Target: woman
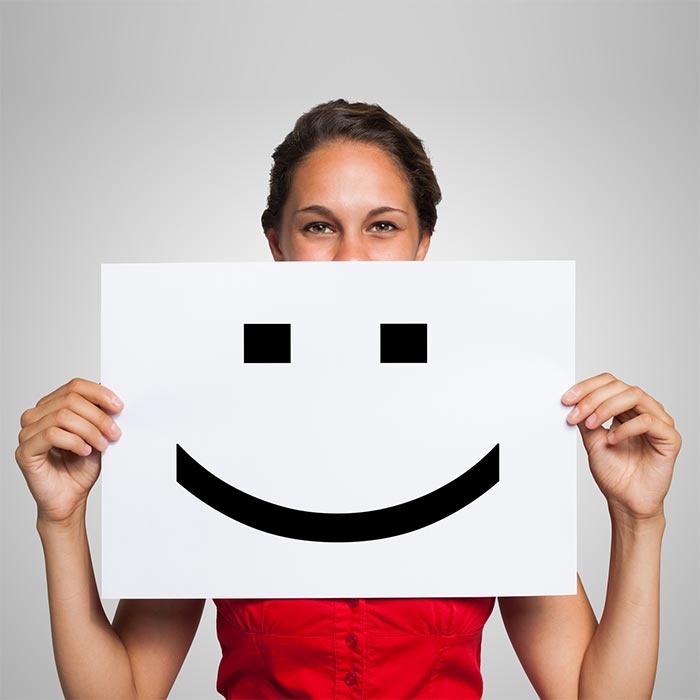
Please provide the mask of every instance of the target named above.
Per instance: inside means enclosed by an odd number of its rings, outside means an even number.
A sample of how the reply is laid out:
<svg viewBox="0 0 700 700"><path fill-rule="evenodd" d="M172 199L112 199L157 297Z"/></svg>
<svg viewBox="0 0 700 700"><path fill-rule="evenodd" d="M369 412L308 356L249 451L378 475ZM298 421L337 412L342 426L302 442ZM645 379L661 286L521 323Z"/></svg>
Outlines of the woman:
<svg viewBox="0 0 700 700"><path fill-rule="evenodd" d="M637 386L631 386L606 372L575 383L560 399L572 408L568 420L580 430L594 479L607 499L613 533L606 603L600 622L596 620L579 577L576 596L499 597L500 611L513 646L538 695L544 698L603 697L651 697L658 654L660 548L665 522L663 505L682 440L664 406ZM78 377L48 394L22 414L16 458L37 503L37 526L45 554L53 643L60 681L67 697L164 697L169 692L190 646L201 616L204 600L121 600L111 625L98 597L85 530L86 498L100 472L102 451L121 434L112 417L124 407L109 388ZM481 697L480 653L482 628L494 606L495 598L292 600L217 600L217 630L223 652L216 689L226 697ZM261 220L274 260L423 260L428 250L441 194L429 160L418 137L378 106L337 100L319 105L302 116L273 155L269 199Z"/></svg>

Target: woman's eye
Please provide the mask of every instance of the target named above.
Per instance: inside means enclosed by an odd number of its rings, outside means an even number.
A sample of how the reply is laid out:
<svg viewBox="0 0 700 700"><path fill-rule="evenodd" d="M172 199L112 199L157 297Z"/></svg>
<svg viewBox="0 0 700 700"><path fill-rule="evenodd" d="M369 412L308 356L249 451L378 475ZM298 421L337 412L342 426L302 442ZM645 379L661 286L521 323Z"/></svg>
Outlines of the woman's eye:
<svg viewBox="0 0 700 700"><path fill-rule="evenodd" d="M396 226L389 222L378 222L373 225L373 227L376 226L383 227L378 230L381 232L389 232L396 229ZM390 227L392 228L387 228Z"/></svg>
<svg viewBox="0 0 700 700"><path fill-rule="evenodd" d="M314 233L324 233L324 231L318 229L313 227L330 228L327 224L320 222L309 223L303 230L308 231Z"/></svg>
<svg viewBox="0 0 700 700"><path fill-rule="evenodd" d="M320 234L330 232L331 227L329 225L322 222L313 222L303 227L303 230L312 233L316 233ZM390 222L383 221L381 222L376 222L371 228L378 227L377 231L384 233L392 232L398 228ZM327 231L323 229L329 229Z"/></svg>

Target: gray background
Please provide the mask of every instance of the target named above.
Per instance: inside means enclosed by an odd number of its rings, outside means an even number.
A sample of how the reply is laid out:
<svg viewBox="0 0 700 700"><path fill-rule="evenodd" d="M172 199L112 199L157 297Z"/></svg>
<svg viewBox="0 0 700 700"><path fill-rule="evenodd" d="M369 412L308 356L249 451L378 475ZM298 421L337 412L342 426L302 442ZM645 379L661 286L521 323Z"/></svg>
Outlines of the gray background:
<svg viewBox="0 0 700 700"><path fill-rule="evenodd" d="M75 375L99 380L99 267L102 262L271 260L258 221L265 203L272 151L304 110L334 97L380 103L424 140L445 195L428 259L575 259L577 263L577 379L608 370L659 399L676 420L684 441L666 503L667 524L662 555L661 641L655 698L698 698L698 682L698 278L699 179L698 4L689 2L571 3L355 2L107 3L2 4L2 617L2 695L13 698L60 697L51 644L43 555L35 527L35 505L14 459L20 412ZM579 438L578 567L597 616L602 614L608 568L610 525L604 498L593 482ZM483 669L486 698L535 698L506 635L496 608L484 632ZM198 634L170 697L217 697L214 685L219 658L213 603L208 600ZM98 581L100 553L100 481L89 499L88 530ZM117 601L104 603L111 620Z"/></svg>

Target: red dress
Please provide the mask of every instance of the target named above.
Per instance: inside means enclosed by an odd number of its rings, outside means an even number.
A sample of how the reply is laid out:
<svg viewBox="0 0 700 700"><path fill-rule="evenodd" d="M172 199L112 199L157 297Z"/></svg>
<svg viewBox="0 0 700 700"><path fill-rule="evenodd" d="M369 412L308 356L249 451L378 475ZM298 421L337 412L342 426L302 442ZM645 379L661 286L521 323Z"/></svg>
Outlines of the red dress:
<svg viewBox="0 0 700 700"><path fill-rule="evenodd" d="M319 599L212 599L217 608L216 628L222 651L216 685L217 691L226 698L482 698L483 684L480 669L482 629L494 607L494 597L467 598Z"/></svg>

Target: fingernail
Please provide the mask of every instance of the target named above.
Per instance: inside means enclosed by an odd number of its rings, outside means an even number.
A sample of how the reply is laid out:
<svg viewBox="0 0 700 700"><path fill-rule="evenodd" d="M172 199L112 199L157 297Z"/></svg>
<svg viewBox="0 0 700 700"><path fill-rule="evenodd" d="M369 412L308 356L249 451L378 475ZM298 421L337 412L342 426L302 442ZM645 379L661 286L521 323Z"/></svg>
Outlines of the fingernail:
<svg viewBox="0 0 700 700"><path fill-rule="evenodd" d="M595 413L593 413L587 418L585 422L588 427L592 427L595 423L597 417Z"/></svg>
<svg viewBox="0 0 700 700"><path fill-rule="evenodd" d="M576 392L573 390L569 389L563 394L562 399L563 400L570 400L576 397Z"/></svg>
<svg viewBox="0 0 700 700"><path fill-rule="evenodd" d="M119 407L123 406L123 402L116 396L112 396L110 400L111 400L112 405L116 406L114 407Z"/></svg>
<svg viewBox="0 0 700 700"><path fill-rule="evenodd" d="M574 420L578 417L579 411L578 407L576 407L568 414L567 418L570 420Z"/></svg>

